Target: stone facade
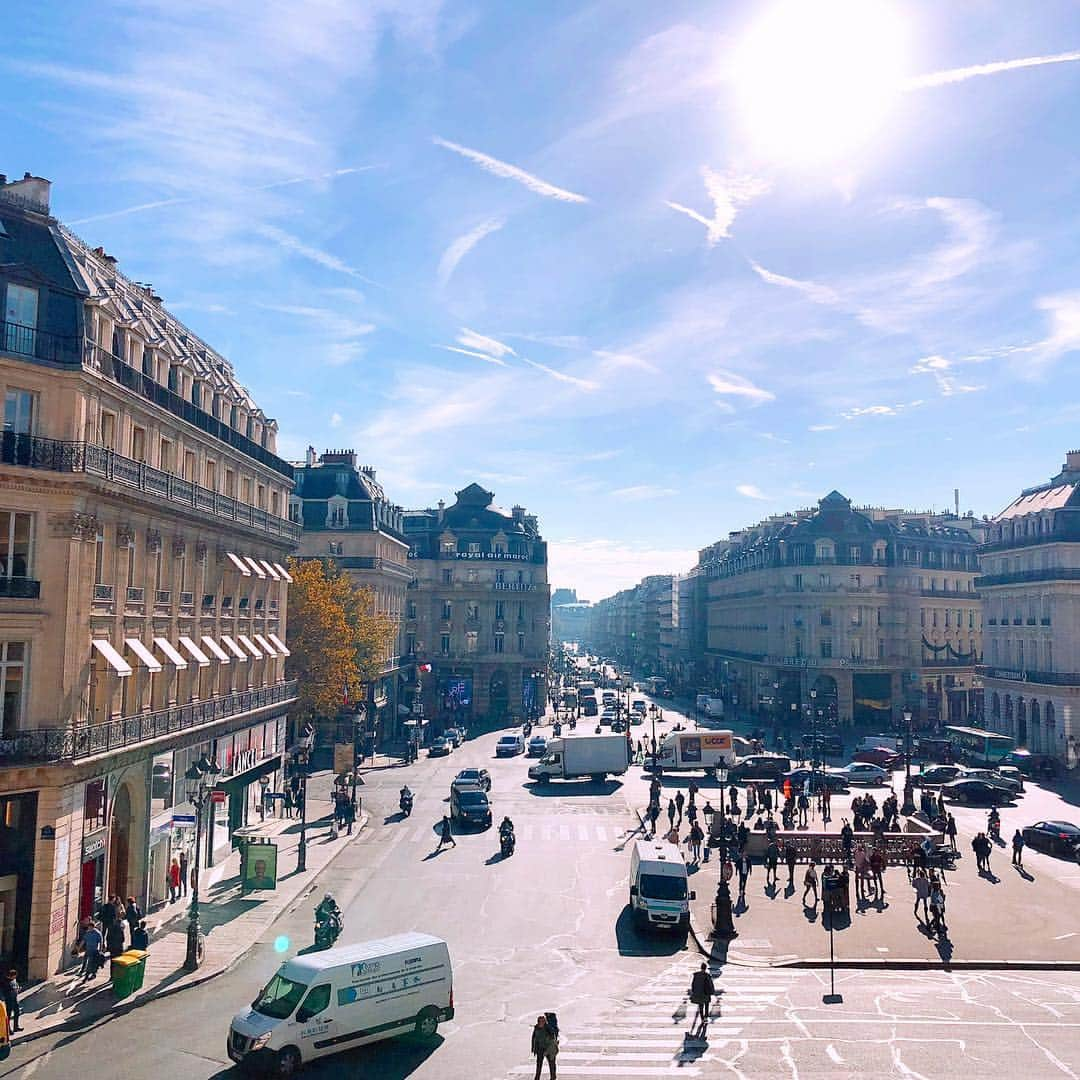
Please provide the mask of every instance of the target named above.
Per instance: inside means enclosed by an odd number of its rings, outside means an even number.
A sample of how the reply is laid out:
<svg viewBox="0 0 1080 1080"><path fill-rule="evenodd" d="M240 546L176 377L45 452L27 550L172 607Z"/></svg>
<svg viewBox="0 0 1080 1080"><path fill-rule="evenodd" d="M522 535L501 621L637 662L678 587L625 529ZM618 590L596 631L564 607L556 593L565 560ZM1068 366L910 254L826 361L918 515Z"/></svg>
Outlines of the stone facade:
<svg viewBox="0 0 1080 1080"><path fill-rule="evenodd" d="M496 723L543 708L547 693L550 590L547 577L547 551L536 518L517 505L510 513L492 506L493 495L474 483L458 492L454 505L404 513L405 533L410 542L409 563L414 577L406 598L406 651L418 664L420 688L418 701L436 731L456 722L484 718Z"/></svg>
<svg viewBox="0 0 1080 1080"><path fill-rule="evenodd" d="M208 862L231 851L231 835L253 812L251 781L280 769L285 717L296 690L285 678L286 559L300 530L283 516L292 468L275 456L276 424L258 409L225 361L168 313L150 288L128 280L102 250L92 250L48 215L49 182L29 177L0 187L0 217L5 235L0 280L5 316L0 328L0 389L6 405L0 449L0 862L0 962L13 963L23 977L42 978L65 964L81 916L95 910L105 893L137 896L145 906L161 899L169 856L192 846L193 834L183 822L183 773L201 752L217 757L224 797L206 831Z"/></svg>
<svg viewBox="0 0 1080 1080"><path fill-rule="evenodd" d="M995 731L1011 736L1018 746L1055 757L1062 766L1074 770L1080 762L1080 451L1070 451L1060 473L1047 483L1026 490L995 518L981 553L982 576L977 580L985 611L986 665L982 670L989 724Z"/></svg>
<svg viewBox="0 0 1080 1080"><path fill-rule="evenodd" d="M376 610L392 619L398 629L394 642L386 651L378 679L361 691L365 704L364 731L378 745L402 738L401 720L408 714L411 697L406 688L414 676L414 664L402 663L406 588L413 575L408 560L409 543L404 536L403 509L388 500L371 466L359 466L353 450L327 451L317 458L312 448L304 464L296 468L296 488L290 499L290 517L303 525L299 557L328 559L347 572L355 583L372 589Z"/></svg>

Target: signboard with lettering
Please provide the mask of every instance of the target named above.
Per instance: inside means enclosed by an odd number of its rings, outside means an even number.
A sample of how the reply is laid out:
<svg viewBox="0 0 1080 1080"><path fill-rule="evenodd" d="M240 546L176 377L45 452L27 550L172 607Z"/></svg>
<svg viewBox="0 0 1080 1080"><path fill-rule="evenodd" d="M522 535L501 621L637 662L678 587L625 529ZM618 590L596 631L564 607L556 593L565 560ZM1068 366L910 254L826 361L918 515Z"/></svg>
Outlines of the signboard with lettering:
<svg viewBox="0 0 1080 1080"><path fill-rule="evenodd" d="M529 556L522 554L512 554L501 552L455 552L455 558L465 560L489 560L512 561L528 561Z"/></svg>
<svg viewBox="0 0 1080 1080"><path fill-rule="evenodd" d="M526 583L519 583L495 582L492 588L497 591L533 591L537 588L534 584Z"/></svg>
<svg viewBox="0 0 1080 1080"><path fill-rule="evenodd" d="M96 833L84 838L82 846L83 857L83 861L87 861L104 853L106 848L106 830L100 830Z"/></svg>

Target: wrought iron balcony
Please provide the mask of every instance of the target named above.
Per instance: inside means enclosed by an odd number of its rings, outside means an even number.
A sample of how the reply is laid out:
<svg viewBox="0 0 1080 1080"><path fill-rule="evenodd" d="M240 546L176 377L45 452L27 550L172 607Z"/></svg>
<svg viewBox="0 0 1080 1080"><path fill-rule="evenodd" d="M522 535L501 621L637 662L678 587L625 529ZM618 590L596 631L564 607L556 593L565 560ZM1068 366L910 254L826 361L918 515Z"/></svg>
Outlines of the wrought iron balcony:
<svg viewBox="0 0 1080 1080"><path fill-rule="evenodd" d="M115 587L110 584L99 584L94 584L93 591L93 600L97 603L113 603L115 598Z"/></svg>
<svg viewBox="0 0 1080 1080"><path fill-rule="evenodd" d="M40 595L40 581L24 577L0 577L0 598L38 599Z"/></svg>
<svg viewBox="0 0 1080 1080"><path fill-rule="evenodd" d="M0 325L0 351L19 357L38 359L58 363L79 365L81 358L80 342L76 336L58 334L4 320Z"/></svg>
<svg viewBox="0 0 1080 1080"><path fill-rule="evenodd" d="M0 436L0 463L67 473L83 473L95 476L120 487L139 490L154 500L162 500L189 508L200 514L248 527L295 542L299 540L301 526L231 497L220 494L92 443L77 441L68 441L4 432Z"/></svg>
<svg viewBox="0 0 1080 1080"><path fill-rule="evenodd" d="M276 705L288 705L297 698L298 680L285 680L270 686L221 695L207 700L144 713L103 723L63 728L40 728L16 733L8 738L0 738L0 766L30 763L74 761L131 748L168 736L209 726L218 722Z"/></svg>

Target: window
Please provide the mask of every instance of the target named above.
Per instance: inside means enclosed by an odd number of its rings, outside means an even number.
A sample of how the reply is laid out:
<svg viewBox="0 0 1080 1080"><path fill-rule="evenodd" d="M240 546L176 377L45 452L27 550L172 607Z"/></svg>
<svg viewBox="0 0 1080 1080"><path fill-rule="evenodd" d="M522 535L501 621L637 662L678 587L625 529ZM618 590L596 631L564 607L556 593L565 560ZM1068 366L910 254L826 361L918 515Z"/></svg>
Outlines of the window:
<svg viewBox="0 0 1080 1080"><path fill-rule="evenodd" d="M470 542L467 549L469 553L474 554L479 554L481 551L481 545L477 542Z"/></svg>
<svg viewBox="0 0 1080 1080"><path fill-rule="evenodd" d="M455 542L451 540L445 540L441 542L440 549L442 554L446 555L455 553Z"/></svg>
<svg viewBox="0 0 1080 1080"><path fill-rule="evenodd" d="M235 475L233 470L226 468L224 474L224 494L229 497L235 497ZM300 522L300 502L290 503L290 519L296 522Z"/></svg>
<svg viewBox="0 0 1080 1080"><path fill-rule="evenodd" d="M100 443L104 448L115 451L116 414L111 412L103 411L100 416Z"/></svg>
<svg viewBox="0 0 1080 1080"><path fill-rule="evenodd" d="M184 457L184 479L191 483L196 483L196 456L194 452L190 451L186 451Z"/></svg>
<svg viewBox="0 0 1080 1080"><path fill-rule="evenodd" d="M8 578L16 577L25 578L30 576L30 558L33 516L27 513L0 511L0 576Z"/></svg>
<svg viewBox="0 0 1080 1080"><path fill-rule="evenodd" d="M1025 664L1024 643L1023 639L1017 639L1017 666L1022 672L1025 668Z"/></svg>
<svg viewBox="0 0 1080 1080"><path fill-rule="evenodd" d="M449 634L443 634L440 638L440 650L443 656L447 656L450 654L451 638Z"/></svg>
<svg viewBox="0 0 1080 1080"><path fill-rule="evenodd" d="M191 389L191 403L197 408L201 408L201 385L193 379Z"/></svg>
<svg viewBox="0 0 1080 1080"><path fill-rule="evenodd" d="M467 579L469 583L477 583L479 580L479 570L473 566L467 569Z"/></svg>
<svg viewBox="0 0 1080 1080"><path fill-rule="evenodd" d="M516 575L518 584L524 584L524 572L519 570Z"/></svg>
<svg viewBox="0 0 1080 1080"><path fill-rule="evenodd" d="M137 462L145 463L146 457L146 430L137 426L133 426L131 440L131 458Z"/></svg>
<svg viewBox="0 0 1080 1080"><path fill-rule="evenodd" d="M795 573L792 580L794 590L801 591L803 587L803 575L800 573Z"/></svg>
<svg viewBox="0 0 1080 1080"><path fill-rule="evenodd" d="M832 626L832 617L830 609L823 609L820 613L820 624L823 626Z"/></svg>
<svg viewBox="0 0 1080 1080"><path fill-rule="evenodd" d="M525 617L525 605L523 602L519 602L518 606L517 617L519 621L524 621Z"/></svg>
<svg viewBox="0 0 1080 1080"><path fill-rule="evenodd" d="M884 639L878 638L878 654L877 658L880 660L884 659L886 655L885 648L885 643Z"/></svg>
<svg viewBox="0 0 1080 1080"><path fill-rule="evenodd" d="M230 410L230 426L234 429L238 429L239 413L238 405L233 404Z"/></svg>
<svg viewBox="0 0 1080 1080"><path fill-rule="evenodd" d="M861 587L861 575L857 573L849 575L849 583L851 587L857 589Z"/></svg>
<svg viewBox="0 0 1080 1080"><path fill-rule="evenodd" d="M310 990L296 1015L297 1022L303 1023L311 1019L327 1009L330 1003L331 989L330 984L323 984Z"/></svg>
<svg viewBox="0 0 1080 1080"><path fill-rule="evenodd" d="M863 654L862 639L858 638L851 639L851 659L856 660L862 660Z"/></svg>
<svg viewBox="0 0 1080 1080"><path fill-rule="evenodd" d="M832 657L833 653L833 644L831 639L827 638L821 641L820 646L821 657L827 659Z"/></svg>
<svg viewBox="0 0 1080 1080"><path fill-rule="evenodd" d="M849 561L853 564L858 564L861 560L861 548L857 545L852 545L849 549Z"/></svg>
<svg viewBox="0 0 1080 1080"><path fill-rule="evenodd" d="M13 737L19 727L24 706L25 666L27 647L24 642L5 642L0 643L0 713L0 730L5 738Z"/></svg>
<svg viewBox="0 0 1080 1080"><path fill-rule="evenodd" d="M495 602L495 618L499 620L504 619L504 602L500 600Z"/></svg>
<svg viewBox="0 0 1080 1080"><path fill-rule="evenodd" d="M142 355L142 368L143 374L152 378L155 376L155 362L153 350L144 347Z"/></svg>
<svg viewBox="0 0 1080 1080"><path fill-rule="evenodd" d="M27 355L34 355L36 343L36 328L38 309L38 290L15 284L8 284L4 316L6 327L4 343L7 351Z"/></svg>
<svg viewBox="0 0 1080 1080"><path fill-rule="evenodd" d="M821 573L819 576L819 585L822 587L831 587L831 575L828 573Z"/></svg>
<svg viewBox="0 0 1080 1080"><path fill-rule="evenodd" d="M926 624L926 609L922 608L920 611L920 623L921 627L925 628Z"/></svg>
<svg viewBox="0 0 1080 1080"><path fill-rule="evenodd" d="M95 576L94 580L95 584L103 584L104 544L104 534L99 531L96 537L95 548Z"/></svg>
<svg viewBox="0 0 1080 1080"><path fill-rule="evenodd" d="M479 606L477 602L473 601L468 601L466 604L466 618L473 621L479 617Z"/></svg>
<svg viewBox="0 0 1080 1080"><path fill-rule="evenodd" d="M8 389L5 394L4 431L19 434L29 435L33 434L35 415L36 396L32 391L17 389Z"/></svg>
<svg viewBox="0 0 1080 1080"><path fill-rule="evenodd" d="M476 653L478 648L478 633L475 631L468 631L466 634L466 647L468 654Z"/></svg>
<svg viewBox="0 0 1080 1080"><path fill-rule="evenodd" d="M506 545L502 543L496 543L493 550L496 555L506 555Z"/></svg>
<svg viewBox="0 0 1080 1080"><path fill-rule="evenodd" d="M204 467L204 486L211 491L217 491L217 463L212 460L206 460Z"/></svg>
<svg viewBox="0 0 1080 1080"><path fill-rule="evenodd" d="M495 634L494 639L494 653L500 654L504 652L504 634Z"/></svg>
<svg viewBox="0 0 1080 1080"><path fill-rule="evenodd" d="M443 569L442 574L442 580L444 584L452 584L453 580L453 569Z"/></svg>
<svg viewBox="0 0 1080 1080"><path fill-rule="evenodd" d="M523 653L525 650L525 633L517 633L517 648L519 653Z"/></svg>
<svg viewBox="0 0 1080 1080"><path fill-rule="evenodd" d="M1048 639L1044 643L1045 665L1045 670L1050 672L1054 671L1052 648L1052 641Z"/></svg>
<svg viewBox="0 0 1080 1080"><path fill-rule="evenodd" d="M168 372L167 381L168 389L175 394L180 394L179 377L179 369L178 365L170 364Z"/></svg>
<svg viewBox="0 0 1080 1080"><path fill-rule="evenodd" d="M249 477L244 477L241 482L241 501L250 506L252 497L252 479Z"/></svg>
<svg viewBox="0 0 1080 1080"><path fill-rule="evenodd" d="M256 504L259 509L266 510L266 489L264 485L260 484L257 487L257 500Z"/></svg>
<svg viewBox="0 0 1080 1080"><path fill-rule="evenodd" d="M411 600L407 602L406 609L406 617L409 619L414 619L417 617L416 612L416 602Z"/></svg>
<svg viewBox="0 0 1080 1080"><path fill-rule="evenodd" d="M974 609L969 609L968 614L968 629L974 629Z"/></svg>
<svg viewBox="0 0 1080 1080"><path fill-rule="evenodd" d="M341 528L346 525L346 511L345 507L338 505L330 507L329 519L328 523L330 527ZM248 502L250 498L250 482L248 482L249 488Z"/></svg>
<svg viewBox="0 0 1080 1080"><path fill-rule="evenodd" d="M413 656L416 652L416 640L415 633L410 632L406 634L406 655Z"/></svg>
<svg viewBox="0 0 1080 1080"><path fill-rule="evenodd" d="M495 571L495 584L503 584L505 579L505 572L501 569Z"/></svg>
<svg viewBox="0 0 1080 1080"><path fill-rule="evenodd" d="M443 601L442 606L442 617L443 621L449 621L452 617L452 603L449 601Z"/></svg>
<svg viewBox="0 0 1080 1080"><path fill-rule="evenodd" d="M175 456L173 443L169 439L162 438L160 442L160 447L159 468L163 471L170 473L174 471Z"/></svg>

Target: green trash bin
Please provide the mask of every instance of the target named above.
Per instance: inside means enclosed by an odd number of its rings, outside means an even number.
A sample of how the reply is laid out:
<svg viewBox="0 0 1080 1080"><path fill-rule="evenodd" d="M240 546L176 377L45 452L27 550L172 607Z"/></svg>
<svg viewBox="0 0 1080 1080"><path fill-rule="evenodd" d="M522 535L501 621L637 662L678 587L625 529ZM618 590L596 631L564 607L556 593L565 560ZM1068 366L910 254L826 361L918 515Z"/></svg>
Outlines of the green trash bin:
<svg viewBox="0 0 1080 1080"><path fill-rule="evenodd" d="M111 961L111 979L114 992L117 998L125 998L142 987L144 983L147 951L133 949L125 952Z"/></svg>

